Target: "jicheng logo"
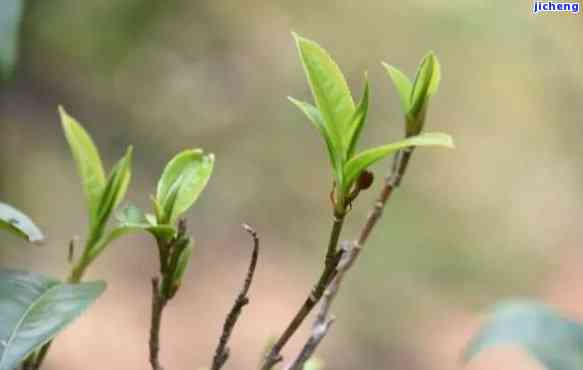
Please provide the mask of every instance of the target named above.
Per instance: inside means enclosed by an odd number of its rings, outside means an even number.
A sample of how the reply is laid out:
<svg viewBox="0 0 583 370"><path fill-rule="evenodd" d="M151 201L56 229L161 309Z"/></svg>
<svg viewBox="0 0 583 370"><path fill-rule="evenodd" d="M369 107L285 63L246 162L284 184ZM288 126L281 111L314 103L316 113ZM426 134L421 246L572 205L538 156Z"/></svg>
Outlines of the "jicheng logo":
<svg viewBox="0 0 583 370"><path fill-rule="evenodd" d="M556 12L563 13L577 14L580 13L580 2L566 2L544 1L535 1L533 5L533 14L545 13L549 12L556 13Z"/></svg>

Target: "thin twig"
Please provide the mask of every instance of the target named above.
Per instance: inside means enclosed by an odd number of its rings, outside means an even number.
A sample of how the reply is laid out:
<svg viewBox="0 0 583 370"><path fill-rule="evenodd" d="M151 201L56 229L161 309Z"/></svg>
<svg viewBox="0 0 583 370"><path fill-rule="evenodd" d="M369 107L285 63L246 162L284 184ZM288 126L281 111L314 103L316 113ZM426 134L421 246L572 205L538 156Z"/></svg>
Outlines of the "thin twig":
<svg viewBox="0 0 583 370"><path fill-rule="evenodd" d="M156 277L152 279L152 304L151 321L150 332L149 347L150 355L149 359L153 370L164 370L159 361L160 341L160 332L163 310L167 303L167 299L161 294L159 279Z"/></svg>
<svg viewBox="0 0 583 370"><path fill-rule="evenodd" d="M408 166L413 150L410 148L397 152L393 160L393 165L390 174L386 176L384 185L378 198L368 216L367 220L360 233L359 238L351 243L344 242L342 248L342 256L336 268L336 274L324 292L321 305L313 325L311 334L298 355L285 370L302 370L306 362L313 354L323 339L327 334L331 325L335 318L329 314L331 307L346 274L352 267L360 254L373 229L380 219L383 211L394 189L399 186Z"/></svg>
<svg viewBox="0 0 583 370"><path fill-rule="evenodd" d="M335 212L333 225L328 245L324 269L318 281L290 323L265 357L260 370L269 370L276 364L284 359L280 353L283 348L298 329L305 319L322 297L327 286L334 277L336 273L336 268L340 260L341 254L337 251L337 247L341 231L344 223L345 213L341 213Z"/></svg>
<svg viewBox="0 0 583 370"><path fill-rule="evenodd" d="M234 327L241 314L243 307L247 305L250 301L247 295L253 280L254 273L257 263L259 251L259 240L256 232L253 228L246 224L242 224L243 228L250 234L253 239L253 250L248 270L242 289L236 299L233 306L228 314L224 323L221 336L214 355L211 370L220 370L229 358L230 350L228 346L228 342Z"/></svg>

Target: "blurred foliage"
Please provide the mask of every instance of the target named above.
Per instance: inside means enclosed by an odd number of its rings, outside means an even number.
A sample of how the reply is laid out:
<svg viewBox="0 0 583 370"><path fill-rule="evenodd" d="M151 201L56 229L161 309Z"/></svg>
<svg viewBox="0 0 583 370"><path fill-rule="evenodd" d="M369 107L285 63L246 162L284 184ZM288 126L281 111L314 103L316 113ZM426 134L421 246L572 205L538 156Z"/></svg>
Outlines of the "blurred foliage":
<svg viewBox="0 0 583 370"><path fill-rule="evenodd" d="M433 99L425 129L449 132L456 138L456 151L417 152L402 188L390 206L347 285L337 311L339 319L328 348L345 344L348 337L356 353L327 359L327 368L356 368L365 358L370 368L395 358L415 364L424 360L402 360L419 345L415 336L402 337L402 330L413 328L450 306L458 310L480 307L502 296L536 294L566 251L575 248L580 240L578 221L582 215L583 147L579 144L583 128L577 124L583 116L583 49L578 47L583 28L580 16L532 16L529 3L497 0L488 2L417 0L404 3L370 0L305 1L200 1L104 0L95 2L28 0L23 21L20 60L14 79L0 87L0 197L26 210L47 232L50 243L36 255L22 255L17 246L1 249L2 264L33 265L51 273L61 274L67 241L84 227L82 194L58 124L56 105L62 103L85 123L109 162L121 155L127 142L144 149L135 152L135 187L131 196L142 208L148 205L147 195L167 158L180 149L201 146L217 155L213 184L190 216L201 254L232 253L219 247L241 242L237 224L246 221L256 226L268 246L261 264L278 266L286 281L302 277L295 289L305 292L318 268L330 220L328 198L331 185L325 150L284 97L291 95L305 100L309 96L289 30L294 30L317 40L334 54L353 90L361 88L362 70L369 70L371 85L370 129L362 135L363 147L401 138L403 125L399 99L378 61L383 60L411 76L422 53L432 48L440 58L443 75L439 94ZM345 236L350 237L359 229L379 184L361 196L349 219ZM128 246L135 261L147 261L152 256L141 248ZM143 264L136 263L125 278L145 279ZM373 167L377 180L386 172L386 162ZM14 238L0 236L1 245L14 245ZM200 263L197 269L221 274ZM123 260L111 260L113 272ZM263 294L260 299L282 299Z"/></svg>

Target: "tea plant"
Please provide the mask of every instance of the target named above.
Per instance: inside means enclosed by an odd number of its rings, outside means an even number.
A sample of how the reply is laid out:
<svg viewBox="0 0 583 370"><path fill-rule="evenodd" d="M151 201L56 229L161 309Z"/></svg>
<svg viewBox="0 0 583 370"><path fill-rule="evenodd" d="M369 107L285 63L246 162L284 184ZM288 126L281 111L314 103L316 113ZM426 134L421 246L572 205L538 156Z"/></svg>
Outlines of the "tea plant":
<svg viewBox="0 0 583 370"><path fill-rule="evenodd" d="M81 254L74 262L65 282L34 273L2 270L0 277L0 370L11 370L21 364L24 369L38 369L42 364L53 338L103 293L106 282L82 282L85 272L115 240L130 232L145 231L153 237L159 253L159 274L152 279L152 306L149 345L149 360L153 370L162 370L159 357L160 347L160 333L164 308L179 290L193 250L193 238L189 235L183 215L194 203L206 186L214 167L214 156L199 149L184 150L169 161L160 178L152 202L152 210L149 214L130 204L118 213L116 225L111 226L110 218L123 201L131 179L132 146L128 147L124 155L106 175L99 153L90 136L74 118L59 107L63 129L79 172L86 202L89 226ZM404 136L402 140L359 151L358 143L368 119L370 91L366 73L361 100L356 104L340 69L329 54L315 42L294 34L299 55L316 105L289 98L307 117L323 138L330 163L332 182L330 195L332 223L320 277L293 318L269 348L259 367L264 370L271 369L283 360L282 350L316 305L321 303L312 330L301 351L286 365L286 369L316 369L321 366L311 358L333 323L330 311L344 278L359 256L394 191L401 183L416 147L425 146L453 147L452 139L448 134L424 132L429 105L440 84L440 66L435 55L429 52L421 61L415 77L412 81L396 68L385 63L383 65L399 96L404 118ZM393 157L393 163L359 235L352 241L341 241L343 225L360 193L373 187L375 178L369 167L387 157ZM259 237L249 225L243 226L253 239L252 258L242 288L226 318L211 365L212 370L220 370L229 358L228 341L245 305L249 303L248 296L259 254ZM0 211L1 227L30 241L42 240L42 234L26 216L9 206L1 206ZM73 241L69 249L73 252L77 247Z"/></svg>

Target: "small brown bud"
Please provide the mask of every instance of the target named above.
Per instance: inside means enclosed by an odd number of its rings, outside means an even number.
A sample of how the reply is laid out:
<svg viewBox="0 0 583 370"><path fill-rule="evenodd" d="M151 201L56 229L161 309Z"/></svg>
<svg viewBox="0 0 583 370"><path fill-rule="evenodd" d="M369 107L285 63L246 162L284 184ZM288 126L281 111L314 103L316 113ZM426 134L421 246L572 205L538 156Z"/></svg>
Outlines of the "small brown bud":
<svg viewBox="0 0 583 370"><path fill-rule="evenodd" d="M364 170L359 176L357 182L357 188L360 190L365 190L369 188L370 188L374 181L374 174L368 170Z"/></svg>

